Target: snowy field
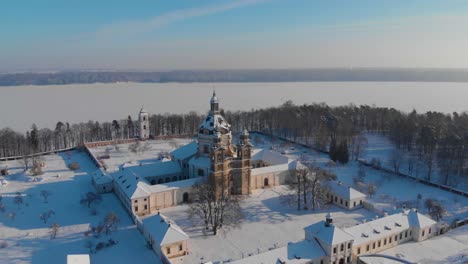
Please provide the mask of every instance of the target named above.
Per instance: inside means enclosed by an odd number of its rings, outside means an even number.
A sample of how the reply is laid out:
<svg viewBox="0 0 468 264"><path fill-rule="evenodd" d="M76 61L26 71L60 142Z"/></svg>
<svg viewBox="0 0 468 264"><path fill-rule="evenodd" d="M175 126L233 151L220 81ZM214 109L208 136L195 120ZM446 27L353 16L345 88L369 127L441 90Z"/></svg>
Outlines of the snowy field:
<svg viewBox="0 0 468 264"><path fill-rule="evenodd" d="M333 205L318 211L306 210L297 211L295 206L282 204L281 193L287 193L285 186L278 186L273 188L256 190L251 196L242 201L241 205L244 217L239 227L222 232L217 236L203 234L203 225L199 219L190 220L187 212L188 206L179 206L161 210L161 212L176 222L192 238L189 246L191 253L179 263L199 263L203 260L218 261L236 260L249 255L264 252L272 248L285 246L289 242L304 240L304 227L325 219L326 212L331 212L336 226L347 227L355 225L365 219L369 220L375 215L364 209L348 212Z"/></svg>
<svg viewBox="0 0 468 264"><path fill-rule="evenodd" d="M137 152L132 152L129 148L132 143L121 144L117 145L117 149L112 145L89 148L95 157L103 156L108 154L110 158L108 159L103 159L104 163L108 166L108 171L112 172L118 170L118 167L124 163L129 162L136 162L144 164L150 164L159 161L160 154L166 153L166 154L186 144L190 143L193 139L176 139L162 140L149 140L141 143L141 149Z"/></svg>
<svg viewBox="0 0 468 264"><path fill-rule="evenodd" d="M31 177L24 174L21 164L16 161L3 162L11 168L10 175L5 178L10 184L0 187L0 191L5 207L5 212L0 212L0 263L8 263L61 264L66 263L66 254L88 254L89 250L85 246L86 241L105 242L112 238L119 244L101 250L91 256L91 263L160 263L155 254L146 247L146 242L134 225L127 213L113 194L105 194L101 203L95 206L97 214L92 216L91 210L79 203L81 196L88 191L94 191L89 173L93 172L96 168L84 153L74 152L44 156L46 164L44 172L39 181L31 181ZM109 236L104 235L100 238L86 238L83 233L88 230L90 225L94 226L101 221L108 212L114 212L120 219L119 229ZM53 223L58 223L60 227L56 239L50 239L49 226ZM39 218L39 214L53 210L55 214L50 217L46 224ZM75 172L69 170L67 166L70 162L78 162L82 168ZM20 192L23 197L23 204L18 205L13 202L16 192ZM46 204L40 194L43 189L51 193ZM15 214L14 219L8 216L11 212Z"/></svg>
<svg viewBox="0 0 468 264"><path fill-rule="evenodd" d="M32 181L30 176L25 174L19 161L2 162L10 168L10 175L6 177L8 185L0 187L6 212L0 213L0 263L64 263L67 254L85 254L90 251L84 245L90 239L84 236L84 232L101 221L108 212L113 211L121 220L118 230L110 236L103 236L93 241L106 241L110 238L118 241L117 245L101 250L91 256L92 263L160 263L154 253L146 247L146 243L117 199L114 194L104 194L102 202L95 207L98 215L93 215L91 210L79 204L80 197L88 191L94 191L90 181L90 176L96 169L85 153L73 152L44 156L46 165L44 174L36 181ZM304 227L324 219L326 213L331 211L336 225L346 227L374 217L376 213L362 209L354 211L344 211L335 206L330 205L317 211L297 211L294 206L284 204L282 195L288 192L285 186L280 186L270 189L259 189L243 200L242 207L245 217L238 227L220 232L218 236L204 235L199 220L188 219L187 206L179 206L162 210L164 214L171 218L187 232L191 238L189 246L192 253L181 260L180 263L199 263L203 260L222 261L241 258L304 239ZM425 214L425 209L421 201L429 197L440 201L447 211L444 220L448 222L468 216L468 199L413 181L366 167L365 183L374 182L377 186L377 192L370 200L379 209L392 213L401 206L418 207ZM146 150L135 153L129 150L129 143L116 146L97 147L90 149L96 156L109 155L110 159L104 159L110 170L114 170L124 162L133 161L144 163L156 162L161 153L166 153L192 141L190 139L176 139L172 140L151 140L144 143ZM257 136L251 135L255 147L272 148L284 153L292 159L296 159L302 156L337 174L339 180L347 184L353 184L353 178L358 174L358 164L352 161L346 165L330 166L328 156L296 145L290 145L277 141L272 142L264 137L253 139ZM389 146L384 138L375 138L368 147L370 153L384 155ZM62 225L55 240L50 239L49 227L53 222ZM56 212L45 225L39 217L40 213L52 210ZM18 205L13 202L16 192L20 192L24 200L23 204ZM466 231L452 239L466 245ZM81 168L74 172L68 169L70 162L78 162ZM41 190L48 190L51 194L46 204L40 194ZM418 203L417 194L421 194L422 198ZM396 253L405 254L404 248ZM455 255L449 252L446 257ZM12 219L10 212L16 215Z"/></svg>
<svg viewBox="0 0 468 264"><path fill-rule="evenodd" d="M383 167L393 170L393 168L390 157L396 153L402 157L399 171L405 174L410 174L413 176L423 179L427 179L427 166L423 162L419 161L420 162L415 161L413 167L412 173L409 172L408 163L408 157L407 153L400 151L393 145L389 139L377 133L367 133L366 137L368 141L368 145L363 154L362 158L370 162L374 158L380 160ZM453 177L449 177L449 185L464 191L468 191L468 178ZM432 179L431 181L443 184L444 182L444 178L439 170L436 166L432 173Z"/></svg>
<svg viewBox="0 0 468 264"><path fill-rule="evenodd" d="M442 263L450 263L457 264L468 263L468 226L464 226L456 229L451 230L447 233L419 243L409 242L381 252L382 254L400 257L416 263L425 263L429 264Z"/></svg>
<svg viewBox="0 0 468 264"><path fill-rule="evenodd" d="M468 198L458 195L405 178L382 172L365 166L366 175L363 181L367 184L373 182L377 187L376 194L368 198L378 209L384 210L390 214L399 210L402 206L418 208L423 213L427 213L424 207L424 199L431 198L437 200L443 205L447 212L443 219L449 223L456 219L462 219L468 217ZM334 166L330 166L328 155L324 154L296 145L289 145L277 140L273 142L266 137L260 136L255 146L268 148L272 147L279 151L284 153L292 159L296 159L302 156L322 167L335 173L338 180L357 188L354 184L353 178L358 175L359 166L357 162L351 161L345 165L335 164ZM385 137L372 134L369 138L369 143L363 157L369 158L372 157L379 157L383 160L387 160L386 156L391 152L393 146ZM421 200L417 199L418 194L421 194ZM254 141L257 135L253 135ZM366 190L361 190L365 193Z"/></svg>

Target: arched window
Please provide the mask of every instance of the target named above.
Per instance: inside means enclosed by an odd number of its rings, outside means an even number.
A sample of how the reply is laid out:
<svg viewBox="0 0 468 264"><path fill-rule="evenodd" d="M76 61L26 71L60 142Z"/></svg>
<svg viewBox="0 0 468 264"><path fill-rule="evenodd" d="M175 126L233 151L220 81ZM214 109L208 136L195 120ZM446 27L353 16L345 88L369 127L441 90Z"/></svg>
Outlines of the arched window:
<svg viewBox="0 0 468 264"><path fill-rule="evenodd" d="M145 126L144 124L143 129L146 130L146 125Z"/></svg>

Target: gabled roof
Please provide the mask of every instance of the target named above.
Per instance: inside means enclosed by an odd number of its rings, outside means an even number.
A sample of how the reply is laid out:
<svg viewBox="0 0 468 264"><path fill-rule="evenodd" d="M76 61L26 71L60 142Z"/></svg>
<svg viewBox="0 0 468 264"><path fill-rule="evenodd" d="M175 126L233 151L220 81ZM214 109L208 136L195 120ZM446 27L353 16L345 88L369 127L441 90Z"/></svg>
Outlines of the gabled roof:
<svg viewBox="0 0 468 264"><path fill-rule="evenodd" d="M334 245L342 243L348 241L355 239L351 235L339 228L332 224L328 226L325 225L325 221L321 221L311 225L304 228L305 231L311 233L315 237L321 241L329 245Z"/></svg>
<svg viewBox="0 0 468 264"><path fill-rule="evenodd" d="M141 219L143 223L144 228L151 236L160 246L168 245L176 242L183 241L189 239L189 237L181 228L171 221L166 217L161 214L157 214L155 215L146 217Z"/></svg>
<svg viewBox="0 0 468 264"><path fill-rule="evenodd" d="M101 168L102 169L98 169L94 172L92 174L93 179L96 184L107 184L112 183L112 178L106 171Z"/></svg>
<svg viewBox="0 0 468 264"><path fill-rule="evenodd" d="M418 212L417 210L413 209L408 211L407 210L407 215L410 226L419 228L423 228L431 226L438 223L428 217Z"/></svg>
<svg viewBox="0 0 468 264"><path fill-rule="evenodd" d="M289 161L288 157L283 155L280 153L276 151L265 149L255 149L252 151L252 155L251 160L261 160L266 162L270 165L274 165L285 164L289 162Z"/></svg>
<svg viewBox="0 0 468 264"><path fill-rule="evenodd" d="M366 195L356 190L350 186L348 185L344 185L343 183L335 181L331 181L330 183L329 181L329 186L332 192L336 195L348 200L351 200L359 198L364 198L367 196Z"/></svg>
<svg viewBox="0 0 468 264"><path fill-rule="evenodd" d="M177 159L182 160L186 159L196 154L197 152L198 147L198 143L196 141L192 141L192 142L181 147L171 152L171 156L172 156Z"/></svg>
<svg viewBox="0 0 468 264"><path fill-rule="evenodd" d="M196 157L196 156L190 159L189 163L191 166L195 166L197 168L205 168L209 169L211 164L210 162L210 158L201 156L200 157Z"/></svg>

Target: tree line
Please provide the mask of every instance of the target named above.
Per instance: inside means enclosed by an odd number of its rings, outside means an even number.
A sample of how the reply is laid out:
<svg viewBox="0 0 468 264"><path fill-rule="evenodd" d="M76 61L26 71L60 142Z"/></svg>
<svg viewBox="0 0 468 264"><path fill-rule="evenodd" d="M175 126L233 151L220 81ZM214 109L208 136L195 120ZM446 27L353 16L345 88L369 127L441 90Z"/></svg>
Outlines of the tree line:
<svg viewBox="0 0 468 264"><path fill-rule="evenodd" d="M419 113L415 111L408 113L391 108L362 105L348 105L332 107L323 103L298 105L288 101L280 106L246 111L221 111L231 125L234 132L244 129L260 131L287 138L310 145L320 150L329 152L332 159L345 163L349 159L358 160L367 143L364 132L380 133L388 137L398 149L387 160L377 161L381 163L387 162L396 172L402 171L432 181L436 170L443 176L442 183L449 185L454 184L459 177L468 177L468 116L466 112L449 114L437 112ZM127 118L105 122L90 121L74 124L66 122L57 122L55 129L39 128L34 124L25 134L6 128L0 130L0 157L16 156L77 146L87 142L132 138L138 135L138 123L129 116ZM198 131L198 126L206 115L193 112L185 114L152 114L149 119L151 136L191 134L195 135Z"/></svg>

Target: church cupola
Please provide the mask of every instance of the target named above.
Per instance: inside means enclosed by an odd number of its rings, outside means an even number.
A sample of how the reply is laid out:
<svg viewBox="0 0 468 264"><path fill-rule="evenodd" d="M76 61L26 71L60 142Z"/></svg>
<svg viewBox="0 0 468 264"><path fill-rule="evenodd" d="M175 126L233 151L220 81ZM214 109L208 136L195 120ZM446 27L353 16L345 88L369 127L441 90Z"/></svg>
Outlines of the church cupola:
<svg viewBox="0 0 468 264"><path fill-rule="evenodd" d="M211 109L210 107L210 112L213 114L219 114L219 101L217 97L216 98L216 93L217 92L213 91L213 95L210 101Z"/></svg>
<svg viewBox="0 0 468 264"><path fill-rule="evenodd" d="M327 213L326 217L325 226L328 227L332 226L333 224L333 220L330 213Z"/></svg>

